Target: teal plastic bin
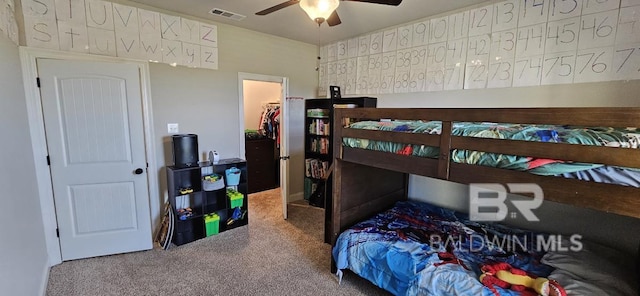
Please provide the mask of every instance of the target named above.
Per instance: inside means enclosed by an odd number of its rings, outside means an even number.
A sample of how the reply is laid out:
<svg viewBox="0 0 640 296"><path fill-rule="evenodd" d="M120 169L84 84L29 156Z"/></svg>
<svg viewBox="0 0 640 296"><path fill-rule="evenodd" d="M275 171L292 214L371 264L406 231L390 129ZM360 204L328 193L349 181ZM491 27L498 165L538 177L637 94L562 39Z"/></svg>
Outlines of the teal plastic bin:
<svg viewBox="0 0 640 296"><path fill-rule="evenodd" d="M239 169L235 167L231 167L233 168L226 169L225 172L227 184L227 186L236 186L239 184L241 173L240 169Z"/></svg>

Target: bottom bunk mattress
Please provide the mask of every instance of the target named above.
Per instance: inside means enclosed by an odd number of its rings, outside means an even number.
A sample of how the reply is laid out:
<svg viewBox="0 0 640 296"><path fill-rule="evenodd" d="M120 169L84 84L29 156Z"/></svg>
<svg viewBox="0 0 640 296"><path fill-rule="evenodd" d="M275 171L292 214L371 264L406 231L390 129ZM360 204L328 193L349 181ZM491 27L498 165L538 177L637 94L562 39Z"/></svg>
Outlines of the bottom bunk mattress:
<svg viewBox="0 0 640 296"><path fill-rule="evenodd" d="M573 254L584 247L582 243L544 234L507 227L500 224L483 224L468 220L467 215L420 202L404 201L397 203L393 208L357 224L340 235L332 252L338 269L338 275L342 277L342 270L348 269L378 286L396 295L536 295L535 291L511 286L503 288L489 276L497 269L502 268L525 274L530 277L559 278L560 285L565 285L570 295L576 294L596 295L603 290L608 295L635 295L632 276L622 271L616 273L610 270L618 270L614 263L610 269L603 269L604 262L585 258L583 251L576 261L579 265L594 261L594 268L590 269L583 266L566 266ZM603 282L611 287L601 289L585 281L596 274L592 270L608 270L602 277L596 276L596 281ZM592 274L576 275L566 270L588 271ZM564 252L547 252L560 246ZM620 280L626 276L630 276L627 281Z"/></svg>

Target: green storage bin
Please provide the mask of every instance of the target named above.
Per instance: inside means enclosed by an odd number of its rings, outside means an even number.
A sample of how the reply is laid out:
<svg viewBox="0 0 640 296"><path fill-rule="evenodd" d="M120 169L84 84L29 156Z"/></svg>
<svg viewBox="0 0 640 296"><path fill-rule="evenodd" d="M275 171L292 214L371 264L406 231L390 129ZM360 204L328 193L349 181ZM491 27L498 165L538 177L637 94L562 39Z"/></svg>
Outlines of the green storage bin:
<svg viewBox="0 0 640 296"><path fill-rule="evenodd" d="M231 204L231 208L242 207L243 203L243 201L244 197L242 195L238 196L230 197Z"/></svg>
<svg viewBox="0 0 640 296"><path fill-rule="evenodd" d="M219 223L220 219L219 215L215 214L209 214L204 216L206 234L207 238L209 236L215 235L219 233Z"/></svg>
<svg viewBox="0 0 640 296"><path fill-rule="evenodd" d="M242 207L243 204L244 194L241 193L233 189L228 188L227 191L227 196L229 197L230 203L230 208Z"/></svg>

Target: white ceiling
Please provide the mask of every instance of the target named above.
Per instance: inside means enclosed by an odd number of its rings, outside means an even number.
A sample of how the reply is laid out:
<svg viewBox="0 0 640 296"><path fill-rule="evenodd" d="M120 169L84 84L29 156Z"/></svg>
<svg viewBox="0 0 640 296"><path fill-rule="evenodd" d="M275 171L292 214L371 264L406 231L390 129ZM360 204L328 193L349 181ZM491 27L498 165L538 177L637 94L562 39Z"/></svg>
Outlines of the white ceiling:
<svg viewBox="0 0 640 296"><path fill-rule="evenodd" d="M342 1L337 10L342 21L340 25L329 27L325 23L319 28L297 4L264 16L256 16L257 12L287 0L141 0L131 0L136 2L159 8L252 30L313 44L326 44L346 39L366 33L408 22L418 19L481 3L488 0L405 0L398 6L392 6L358 2ZM213 8L217 8L246 16L242 21L238 21L208 14Z"/></svg>

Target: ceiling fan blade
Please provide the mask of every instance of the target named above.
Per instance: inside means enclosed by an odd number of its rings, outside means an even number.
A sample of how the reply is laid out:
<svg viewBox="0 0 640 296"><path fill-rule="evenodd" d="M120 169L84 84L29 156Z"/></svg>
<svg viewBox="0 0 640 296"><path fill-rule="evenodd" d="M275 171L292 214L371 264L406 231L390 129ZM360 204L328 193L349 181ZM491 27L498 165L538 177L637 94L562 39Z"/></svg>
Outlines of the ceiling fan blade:
<svg viewBox="0 0 640 296"><path fill-rule="evenodd" d="M401 4L402 0L343 0L341 1L345 1L362 2L378 4L388 5L399 6L397 5Z"/></svg>
<svg viewBox="0 0 640 296"><path fill-rule="evenodd" d="M300 1L298 0L291 0L284 2L266 9L255 13L257 15L266 15L268 14L287 7L293 5L297 4Z"/></svg>
<svg viewBox="0 0 640 296"><path fill-rule="evenodd" d="M341 21L339 16L338 15L336 10L334 10L327 20L328 27L329 26L335 26L341 24Z"/></svg>

